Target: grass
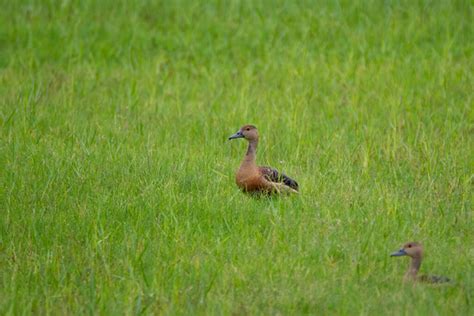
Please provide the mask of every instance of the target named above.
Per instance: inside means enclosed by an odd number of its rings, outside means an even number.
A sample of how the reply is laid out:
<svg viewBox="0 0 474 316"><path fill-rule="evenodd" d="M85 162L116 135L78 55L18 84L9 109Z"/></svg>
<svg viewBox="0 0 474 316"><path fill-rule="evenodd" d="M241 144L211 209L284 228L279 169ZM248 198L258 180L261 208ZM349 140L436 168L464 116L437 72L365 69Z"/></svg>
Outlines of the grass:
<svg viewBox="0 0 474 316"><path fill-rule="evenodd" d="M473 175L474 7L470 1L225 1L1 1L0 16L0 210L0 314L352 314L473 315L474 292ZM302 193L295 197L256 199L241 194L234 183L234 173L246 148L243 141L226 142L226 137L248 122L260 128L259 162L277 167L299 181ZM423 242L427 251L422 271L449 276L457 282L451 286L410 286L400 282L409 260L388 258L389 253L411 239Z"/></svg>

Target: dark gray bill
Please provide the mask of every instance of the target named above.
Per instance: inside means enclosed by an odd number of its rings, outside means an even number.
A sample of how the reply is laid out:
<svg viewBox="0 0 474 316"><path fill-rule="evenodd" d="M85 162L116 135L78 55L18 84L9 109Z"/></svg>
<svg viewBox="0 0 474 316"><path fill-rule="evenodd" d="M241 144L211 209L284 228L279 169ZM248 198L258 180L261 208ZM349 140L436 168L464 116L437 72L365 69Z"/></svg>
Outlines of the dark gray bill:
<svg viewBox="0 0 474 316"><path fill-rule="evenodd" d="M238 131L238 132L229 137L228 140L230 140L240 138L244 138L244 136L241 131Z"/></svg>
<svg viewBox="0 0 474 316"><path fill-rule="evenodd" d="M398 250L400 251L395 252L390 255L391 257L396 256L403 256L407 255L406 251L403 249Z"/></svg>

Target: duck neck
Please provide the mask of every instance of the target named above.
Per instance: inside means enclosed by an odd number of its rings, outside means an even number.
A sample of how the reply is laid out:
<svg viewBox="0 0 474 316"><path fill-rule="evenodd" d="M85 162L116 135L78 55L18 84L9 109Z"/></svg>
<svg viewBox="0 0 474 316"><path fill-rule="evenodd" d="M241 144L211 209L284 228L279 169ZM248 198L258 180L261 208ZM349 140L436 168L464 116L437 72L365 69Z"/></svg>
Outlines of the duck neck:
<svg viewBox="0 0 474 316"><path fill-rule="evenodd" d="M256 153L258 142L258 140L250 140L249 143L246 155L245 156L244 161L248 163L255 163L256 159Z"/></svg>
<svg viewBox="0 0 474 316"><path fill-rule="evenodd" d="M420 268L422 258L420 257L413 257L409 268L405 276L415 279Z"/></svg>

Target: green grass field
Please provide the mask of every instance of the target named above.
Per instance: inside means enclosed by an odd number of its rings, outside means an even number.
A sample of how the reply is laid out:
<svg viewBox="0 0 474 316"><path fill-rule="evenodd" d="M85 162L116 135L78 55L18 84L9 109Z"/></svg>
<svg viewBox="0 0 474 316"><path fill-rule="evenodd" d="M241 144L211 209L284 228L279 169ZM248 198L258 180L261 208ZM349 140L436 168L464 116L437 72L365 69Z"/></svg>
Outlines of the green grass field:
<svg viewBox="0 0 474 316"><path fill-rule="evenodd" d="M141 1L20 1L0 0L0 314L95 314L328 315L472 315L474 311L474 224L473 218L474 94L474 4L470 1ZM257 162L281 169L300 183L300 196L254 199L239 192L233 179L246 148L245 140L225 141L245 123L256 124L261 136ZM409 260L389 257L404 241L420 240L427 250L422 272L445 275L456 281L449 286L409 285L401 282Z"/></svg>

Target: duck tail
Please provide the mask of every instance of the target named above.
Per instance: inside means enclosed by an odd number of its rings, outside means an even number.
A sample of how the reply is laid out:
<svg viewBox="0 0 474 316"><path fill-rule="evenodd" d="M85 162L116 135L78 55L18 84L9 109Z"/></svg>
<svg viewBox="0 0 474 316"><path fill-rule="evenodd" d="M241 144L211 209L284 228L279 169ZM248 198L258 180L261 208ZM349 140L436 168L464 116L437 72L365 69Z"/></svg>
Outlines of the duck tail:
<svg viewBox="0 0 474 316"><path fill-rule="evenodd" d="M287 176L286 174L282 173L281 176L282 180L283 178L283 183L293 189L297 191L299 190L299 186L297 182L293 179Z"/></svg>

